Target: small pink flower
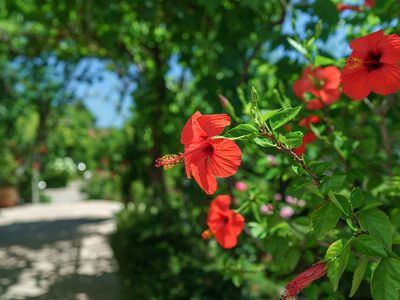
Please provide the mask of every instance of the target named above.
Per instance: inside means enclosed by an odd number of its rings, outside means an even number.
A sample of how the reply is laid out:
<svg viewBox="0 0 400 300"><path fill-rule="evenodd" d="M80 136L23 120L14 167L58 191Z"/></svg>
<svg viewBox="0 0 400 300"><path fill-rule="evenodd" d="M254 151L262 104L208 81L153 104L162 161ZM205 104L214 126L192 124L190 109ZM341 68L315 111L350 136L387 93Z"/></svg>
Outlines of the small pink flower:
<svg viewBox="0 0 400 300"><path fill-rule="evenodd" d="M260 209L261 213L265 215L269 215L273 214L274 209L272 205L270 204L263 204Z"/></svg>
<svg viewBox="0 0 400 300"><path fill-rule="evenodd" d="M301 199L299 199L297 203L298 206L301 207L305 207L306 203L305 200Z"/></svg>
<svg viewBox="0 0 400 300"><path fill-rule="evenodd" d="M293 208L288 206L285 206L281 208L280 213L280 217L285 218L283 219L287 219L291 218L294 214L294 210Z"/></svg>
<svg viewBox="0 0 400 300"><path fill-rule="evenodd" d="M286 203L295 205L296 203L297 205L298 200L297 198L289 195L285 197L285 199Z"/></svg>
<svg viewBox="0 0 400 300"><path fill-rule="evenodd" d="M278 193L275 193L273 197L275 201L281 201L283 197L282 198L282 194Z"/></svg>
<svg viewBox="0 0 400 300"><path fill-rule="evenodd" d="M268 254L265 254L263 258L265 262L271 262L273 259L272 255Z"/></svg>
<svg viewBox="0 0 400 300"><path fill-rule="evenodd" d="M246 183L242 181L238 181L237 183L236 181L235 187L238 191L242 192L246 191L248 187Z"/></svg>
<svg viewBox="0 0 400 300"><path fill-rule="evenodd" d="M275 156L269 154L269 155L266 156L267 160L267 164L270 166L276 166L277 164L277 160Z"/></svg>

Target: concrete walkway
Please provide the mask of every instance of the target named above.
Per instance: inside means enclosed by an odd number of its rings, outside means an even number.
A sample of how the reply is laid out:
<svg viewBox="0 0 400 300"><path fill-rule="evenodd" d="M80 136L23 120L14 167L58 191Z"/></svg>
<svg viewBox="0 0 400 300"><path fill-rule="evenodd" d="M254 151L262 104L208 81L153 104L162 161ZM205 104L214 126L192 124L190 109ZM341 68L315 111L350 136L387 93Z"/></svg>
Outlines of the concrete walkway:
<svg viewBox="0 0 400 300"><path fill-rule="evenodd" d="M119 203L108 201L88 201L84 202L68 201L54 201L54 203L46 204L28 205L0 210L0 300L11 300L27 299L36 300L112 300L117 298L118 286L112 253L108 243L108 236L114 229L113 215L121 208Z"/></svg>

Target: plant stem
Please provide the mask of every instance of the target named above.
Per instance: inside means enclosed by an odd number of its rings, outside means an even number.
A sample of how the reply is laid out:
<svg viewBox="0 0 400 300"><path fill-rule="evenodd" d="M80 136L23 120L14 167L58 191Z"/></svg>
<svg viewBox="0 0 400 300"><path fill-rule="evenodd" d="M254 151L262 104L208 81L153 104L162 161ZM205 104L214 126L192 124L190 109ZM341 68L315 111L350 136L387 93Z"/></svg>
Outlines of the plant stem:
<svg viewBox="0 0 400 300"><path fill-rule="evenodd" d="M278 140L276 138L273 134L264 129L261 129L261 131L262 135L268 138L274 143L276 144L276 148L280 151L287 154L292 157L293 160L300 165L301 165L304 170L310 175L313 180L313 184L316 186L320 186L320 181L318 177L310 168L305 162L303 158L301 158L298 156L290 149L285 145Z"/></svg>
<svg viewBox="0 0 400 300"><path fill-rule="evenodd" d="M385 168L389 175L392 175L391 166L391 159L393 154L391 145L391 141L390 137L385 121L386 116L391 103L394 100L388 96L381 102L380 107L376 108L374 106L368 98L365 98L364 101L371 110L379 119L377 123L380 133L382 140L383 146L387 159L385 166Z"/></svg>

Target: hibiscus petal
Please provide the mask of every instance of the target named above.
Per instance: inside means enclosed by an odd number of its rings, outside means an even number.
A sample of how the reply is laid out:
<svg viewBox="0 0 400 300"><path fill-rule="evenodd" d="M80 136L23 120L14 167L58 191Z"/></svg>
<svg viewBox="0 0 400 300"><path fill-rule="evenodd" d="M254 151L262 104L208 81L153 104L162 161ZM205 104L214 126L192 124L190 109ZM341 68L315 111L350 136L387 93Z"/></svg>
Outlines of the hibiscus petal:
<svg viewBox="0 0 400 300"><path fill-rule="evenodd" d="M369 73L368 76L368 81L370 85L373 92L382 95L386 95L391 94L397 92L400 88L400 65L385 65L380 68L376 70Z"/></svg>
<svg viewBox="0 0 400 300"><path fill-rule="evenodd" d="M197 120L201 115L201 113L197 111L192 115L186 123L182 131L180 140L181 144L187 144L191 143L194 136L199 134L199 129L197 125L196 127Z"/></svg>
<svg viewBox="0 0 400 300"><path fill-rule="evenodd" d="M384 32L383 30L379 30L366 36L353 40L350 43L350 48L354 50L362 53L366 55L371 52L376 53L377 48L377 44L384 36Z"/></svg>
<svg viewBox="0 0 400 300"><path fill-rule="evenodd" d="M236 173L240 165L241 161L241 151L234 141L228 139L222 138L216 139L209 139L210 144L212 145L213 149L208 165L209 172L215 176L223 178L231 176Z"/></svg>
<svg viewBox="0 0 400 300"><path fill-rule="evenodd" d="M292 151L296 154L296 155L300 157L304 154L305 150L305 144L300 145L298 148L297 148Z"/></svg>
<svg viewBox="0 0 400 300"><path fill-rule="evenodd" d="M199 164L197 163L204 160L207 161L209 156L212 151L212 147L208 141L206 140L201 141L203 142L193 143L190 144L186 146L185 145L184 154L185 167L187 178L191 179L190 173L192 164Z"/></svg>
<svg viewBox="0 0 400 300"><path fill-rule="evenodd" d="M222 211L225 211L229 209L229 206L231 202L231 197L228 195L218 195L212 202L210 208L211 206L211 210L216 209L218 209Z"/></svg>
<svg viewBox="0 0 400 300"><path fill-rule="evenodd" d="M313 93L312 92L314 89L314 87L312 79L314 76L312 69L308 66L303 72L303 73L300 79L296 80L293 86L293 90L295 95L299 98L304 100L304 93L309 92Z"/></svg>
<svg viewBox="0 0 400 300"><path fill-rule="evenodd" d="M220 244L222 248L229 249L235 247L237 244L237 237L234 233L230 228L226 226L222 226L221 228L214 233L216 241Z"/></svg>
<svg viewBox="0 0 400 300"><path fill-rule="evenodd" d="M211 195L212 194L216 191L217 187L217 183L215 178L212 174L208 172L207 167L207 156L205 159L199 160L198 160L190 165L191 172L194 178L199 185L205 192L206 193Z"/></svg>
<svg viewBox="0 0 400 300"><path fill-rule="evenodd" d="M323 106L322 102L320 101L322 100L317 99L314 99L307 101L306 104L307 109L312 110L317 110L322 108Z"/></svg>
<svg viewBox="0 0 400 300"><path fill-rule="evenodd" d="M390 64L397 65L400 60L400 37L397 35L390 35L380 40L377 46L379 48L381 55L380 62L386 64Z"/></svg>
<svg viewBox="0 0 400 300"><path fill-rule="evenodd" d="M338 89L325 89L325 88L320 92L321 100L325 105L329 105L337 101L340 97L340 93Z"/></svg>
<svg viewBox="0 0 400 300"><path fill-rule="evenodd" d="M349 97L354 100L361 100L368 96L371 91L371 87L369 82L367 79L367 75L368 69L365 67L361 67L357 69L357 71L350 72L346 72L346 66L342 74L342 89L345 94Z"/></svg>
<svg viewBox="0 0 400 300"><path fill-rule="evenodd" d="M227 224L232 232L233 234L238 235L242 232L245 222L245 220L243 216L231 210L229 218L229 222Z"/></svg>
<svg viewBox="0 0 400 300"><path fill-rule="evenodd" d="M212 137L221 134L226 126L230 125L231 120L229 116L226 114L213 114L211 115L205 115L201 116L197 119L198 123L202 130L206 133L208 137Z"/></svg>
<svg viewBox="0 0 400 300"><path fill-rule="evenodd" d="M340 79L341 73L339 69L337 67L333 66L327 66L329 67L321 68L317 68L316 71L316 77L324 81L324 83L323 90L332 89L338 89L340 85Z"/></svg>

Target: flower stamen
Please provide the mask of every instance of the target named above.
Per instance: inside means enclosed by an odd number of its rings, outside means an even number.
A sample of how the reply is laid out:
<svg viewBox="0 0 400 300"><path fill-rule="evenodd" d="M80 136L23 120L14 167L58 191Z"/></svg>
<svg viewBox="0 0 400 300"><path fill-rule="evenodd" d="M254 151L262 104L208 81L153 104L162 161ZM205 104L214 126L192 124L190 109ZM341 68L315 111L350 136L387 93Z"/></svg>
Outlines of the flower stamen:
<svg viewBox="0 0 400 300"><path fill-rule="evenodd" d="M364 64L364 63L363 59L355 57L350 57L346 59L346 66L350 69L356 69L363 66Z"/></svg>
<svg viewBox="0 0 400 300"><path fill-rule="evenodd" d="M180 153L176 154L168 154L156 159L155 163L155 167L160 167L162 166L165 170L170 169L174 167L180 163L184 159L184 155L183 153Z"/></svg>
<svg viewBox="0 0 400 300"><path fill-rule="evenodd" d="M205 240L210 240L208 239L212 238L213 234L209 229L205 230L204 230L201 235L202 239Z"/></svg>

